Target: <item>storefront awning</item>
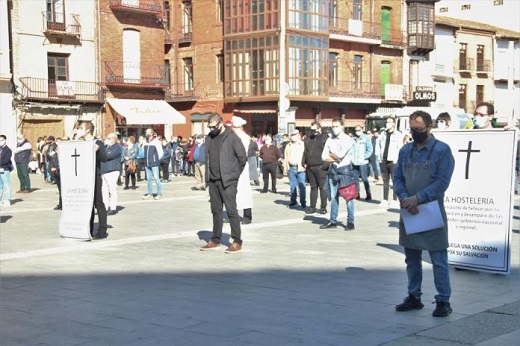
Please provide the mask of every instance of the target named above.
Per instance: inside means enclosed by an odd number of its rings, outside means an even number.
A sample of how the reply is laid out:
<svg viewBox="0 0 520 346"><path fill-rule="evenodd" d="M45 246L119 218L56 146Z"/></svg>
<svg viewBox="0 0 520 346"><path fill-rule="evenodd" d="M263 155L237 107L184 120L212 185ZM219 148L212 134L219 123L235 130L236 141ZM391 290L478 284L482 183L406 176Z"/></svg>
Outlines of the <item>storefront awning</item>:
<svg viewBox="0 0 520 346"><path fill-rule="evenodd" d="M110 99L106 101L114 110L126 119L126 124L186 124L186 117L176 110L166 102L162 100L149 100L127 99Z"/></svg>
<svg viewBox="0 0 520 346"><path fill-rule="evenodd" d="M248 106L242 105L244 106L240 106L233 110L233 113L252 114L277 114L278 110L277 106L273 105L264 105Z"/></svg>

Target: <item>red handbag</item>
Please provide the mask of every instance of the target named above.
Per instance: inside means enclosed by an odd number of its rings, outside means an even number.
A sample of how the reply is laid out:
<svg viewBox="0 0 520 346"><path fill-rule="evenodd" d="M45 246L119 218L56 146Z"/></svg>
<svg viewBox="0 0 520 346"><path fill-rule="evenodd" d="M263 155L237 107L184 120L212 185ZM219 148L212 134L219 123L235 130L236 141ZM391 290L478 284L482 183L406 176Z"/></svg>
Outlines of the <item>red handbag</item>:
<svg viewBox="0 0 520 346"><path fill-rule="evenodd" d="M357 188L355 183L349 185L341 187L338 190L339 193L347 202L357 197Z"/></svg>

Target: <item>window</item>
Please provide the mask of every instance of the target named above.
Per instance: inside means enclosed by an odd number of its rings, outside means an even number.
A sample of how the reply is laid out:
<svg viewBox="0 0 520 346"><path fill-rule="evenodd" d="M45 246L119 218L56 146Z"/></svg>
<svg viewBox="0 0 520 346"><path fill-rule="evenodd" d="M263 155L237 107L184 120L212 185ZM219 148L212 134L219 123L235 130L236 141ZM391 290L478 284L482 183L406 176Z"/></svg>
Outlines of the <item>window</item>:
<svg viewBox="0 0 520 346"><path fill-rule="evenodd" d="M263 30L264 30L265 26L264 19L265 21L264 14L265 11L264 6L264 0L251 0L251 17L252 31Z"/></svg>
<svg viewBox="0 0 520 346"><path fill-rule="evenodd" d="M136 30L129 29L125 29L123 32L123 77L125 83L141 83L141 63L140 40L140 32Z"/></svg>
<svg viewBox="0 0 520 346"><path fill-rule="evenodd" d="M337 87L338 85L338 76L339 72L338 59L338 53L329 53L329 86L332 87Z"/></svg>
<svg viewBox="0 0 520 346"><path fill-rule="evenodd" d="M494 0L493 3L494 6L498 6L503 5L503 0Z"/></svg>
<svg viewBox="0 0 520 346"><path fill-rule="evenodd" d="M471 5L469 4L463 4L462 6L461 4L461 9L462 11L469 10L471 9Z"/></svg>
<svg viewBox="0 0 520 346"><path fill-rule="evenodd" d="M252 32L257 31L270 30L278 28L279 22L279 0L250 0L246 1L242 0L228 0L223 1L223 5L224 34L230 34Z"/></svg>
<svg viewBox="0 0 520 346"><path fill-rule="evenodd" d="M54 96L58 95L63 96L57 89L57 81L68 81L68 55L48 53L48 92L49 96Z"/></svg>
<svg viewBox="0 0 520 346"><path fill-rule="evenodd" d="M229 40L225 41L224 46L225 49L223 58L224 70L224 88L226 97L236 97L259 96L277 95L279 88L279 59L278 36L251 37Z"/></svg>
<svg viewBox="0 0 520 346"><path fill-rule="evenodd" d="M338 27L338 5L337 1L339 0L330 0L329 9L329 26L332 27Z"/></svg>
<svg viewBox="0 0 520 346"><path fill-rule="evenodd" d="M217 2L217 20L219 23L223 23L224 21L224 0L216 0Z"/></svg>
<svg viewBox="0 0 520 346"><path fill-rule="evenodd" d="M164 1L164 7L165 19L166 23L164 23L165 27L165 28L169 34L171 27L171 18L170 9L171 11L170 2L168 1Z"/></svg>
<svg viewBox="0 0 520 346"><path fill-rule="evenodd" d="M191 39L192 29L192 7L191 2L186 2L186 1L182 3L182 31L185 37L189 36Z"/></svg>
<svg viewBox="0 0 520 346"><path fill-rule="evenodd" d="M193 90L194 88L193 67L193 62L192 58L185 58L183 59L184 71L184 86L186 91Z"/></svg>
<svg viewBox="0 0 520 346"><path fill-rule="evenodd" d="M386 84L390 84L391 80L391 63L388 61L382 61L381 64L381 95L385 97L385 88Z"/></svg>
<svg viewBox="0 0 520 346"><path fill-rule="evenodd" d="M466 93L467 87L466 89L466 84L460 84L459 87L459 107L465 110L466 110L467 95Z"/></svg>
<svg viewBox="0 0 520 346"><path fill-rule="evenodd" d="M484 85L477 85L476 88L476 104L477 104L484 101Z"/></svg>
<svg viewBox="0 0 520 346"><path fill-rule="evenodd" d="M56 30L65 31L64 7L64 0L46 0L46 10L47 28L49 29Z"/></svg>
<svg viewBox="0 0 520 346"><path fill-rule="evenodd" d="M217 64L217 82L223 82L224 80L224 58L222 54L220 54L216 56Z"/></svg>
<svg viewBox="0 0 520 346"><path fill-rule="evenodd" d="M448 7L441 7L440 9L439 7L439 12L442 13L447 13L448 11Z"/></svg>
<svg viewBox="0 0 520 346"><path fill-rule="evenodd" d="M416 89L416 88L419 84L419 60L415 60L411 59L409 63L409 88L410 96Z"/></svg>
<svg viewBox="0 0 520 346"><path fill-rule="evenodd" d="M329 6L327 1L313 1L289 0L288 21L288 27L296 29L317 31L322 32L327 32L328 30L329 14L328 16Z"/></svg>
<svg viewBox="0 0 520 346"><path fill-rule="evenodd" d="M354 56L352 72L353 70L353 88L356 89L361 89L362 87L362 67L363 57L360 55L356 55Z"/></svg>
<svg viewBox="0 0 520 346"><path fill-rule="evenodd" d="M484 45L477 45L477 57L476 59L477 71L485 71L484 54Z"/></svg>
<svg viewBox="0 0 520 346"><path fill-rule="evenodd" d="M465 43L460 43L459 46L459 70L464 71L469 70L467 55L467 44Z"/></svg>
<svg viewBox="0 0 520 346"><path fill-rule="evenodd" d="M362 0L354 0L352 12L352 19L357 20L362 20Z"/></svg>
<svg viewBox="0 0 520 346"><path fill-rule="evenodd" d="M433 50L434 46L434 4L414 2L409 4L408 9L408 46L414 48L419 48L429 50Z"/></svg>
<svg viewBox="0 0 520 346"><path fill-rule="evenodd" d="M171 84L170 71L170 62L169 60L165 60L164 62L164 66L162 69L161 74L161 78L164 82L164 84L169 85Z"/></svg>
<svg viewBox="0 0 520 346"><path fill-rule="evenodd" d="M288 69L290 89L293 94L300 95L306 95L321 96L328 92L328 83L327 66L329 62L328 42L327 38L316 37L297 35L290 35L289 40L289 62Z"/></svg>
<svg viewBox="0 0 520 346"><path fill-rule="evenodd" d="M391 37L391 8L389 7L382 7L381 12L381 39L386 42L390 41Z"/></svg>

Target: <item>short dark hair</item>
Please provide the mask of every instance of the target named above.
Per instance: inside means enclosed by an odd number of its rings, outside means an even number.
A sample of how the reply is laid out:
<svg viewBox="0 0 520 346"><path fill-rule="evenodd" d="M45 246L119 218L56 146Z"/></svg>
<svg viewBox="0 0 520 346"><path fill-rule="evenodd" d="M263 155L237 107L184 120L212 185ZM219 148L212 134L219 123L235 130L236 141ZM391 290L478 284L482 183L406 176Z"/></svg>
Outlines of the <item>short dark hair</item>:
<svg viewBox="0 0 520 346"><path fill-rule="evenodd" d="M94 135L94 133L95 127L93 123L89 121L84 121L80 123L80 125L85 124L85 128L89 129L91 134Z"/></svg>
<svg viewBox="0 0 520 346"><path fill-rule="evenodd" d="M487 107L487 111L488 115L494 115L494 105L488 102L482 102L478 103L475 109L476 109L482 106L486 106Z"/></svg>
<svg viewBox="0 0 520 346"><path fill-rule="evenodd" d="M396 122L396 117L394 116L388 116L386 120L391 119L395 125Z"/></svg>
<svg viewBox="0 0 520 346"><path fill-rule="evenodd" d="M223 119L222 118L218 113L214 113L210 115L208 119L208 123L211 123L213 121L222 122Z"/></svg>
<svg viewBox="0 0 520 346"><path fill-rule="evenodd" d="M424 122L427 127L431 126L433 124L431 116L429 113L422 111L416 111L409 115L409 120L414 120L420 117Z"/></svg>
<svg viewBox="0 0 520 346"><path fill-rule="evenodd" d="M331 121L334 122L336 122L340 124L342 127L344 124L343 119L338 117L339 118L335 118Z"/></svg>
<svg viewBox="0 0 520 346"><path fill-rule="evenodd" d="M316 121L313 122L309 125L312 126L316 126L317 128L321 128L321 126L320 122Z"/></svg>
<svg viewBox="0 0 520 346"><path fill-rule="evenodd" d="M5 135L1 134L0 135L0 139L2 139L6 140L7 139Z"/></svg>
<svg viewBox="0 0 520 346"><path fill-rule="evenodd" d="M439 121L439 120L450 121L451 123L451 117L448 112L443 112L438 115L436 120Z"/></svg>

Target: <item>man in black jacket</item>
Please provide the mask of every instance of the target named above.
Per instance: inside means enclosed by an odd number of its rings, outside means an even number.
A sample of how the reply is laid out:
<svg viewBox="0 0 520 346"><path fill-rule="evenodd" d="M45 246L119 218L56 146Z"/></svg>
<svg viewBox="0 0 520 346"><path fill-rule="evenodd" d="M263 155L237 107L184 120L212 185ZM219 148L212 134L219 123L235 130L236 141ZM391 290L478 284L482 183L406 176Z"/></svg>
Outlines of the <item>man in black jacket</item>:
<svg viewBox="0 0 520 346"><path fill-rule="evenodd" d="M327 195L324 186L326 180L327 174L322 157L322 153L328 136L322 133L322 129L319 122L313 122L310 127L310 133L305 150L305 155L304 155L308 180L311 187L310 196L310 207L306 210L306 214L312 214L316 212L323 214L327 214ZM318 193L318 190L320 195L320 209L316 209Z"/></svg>
<svg viewBox="0 0 520 346"><path fill-rule="evenodd" d="M224 126L221 116L217 114L212 114L208 121L208 127L210 131L205 141L206 158L205 175L209 190L212 215L213 215L213 235L210 241L199 249L202 251L211 250L219 247L221 240L223 224L223 219L222 215L224 204L229 218L233 243L226 249L225 253L236 253L242 250L241 228L240 221L237 209L236 198L238 180L248 160L244 146L238 136L229 128Z"/></svg>

